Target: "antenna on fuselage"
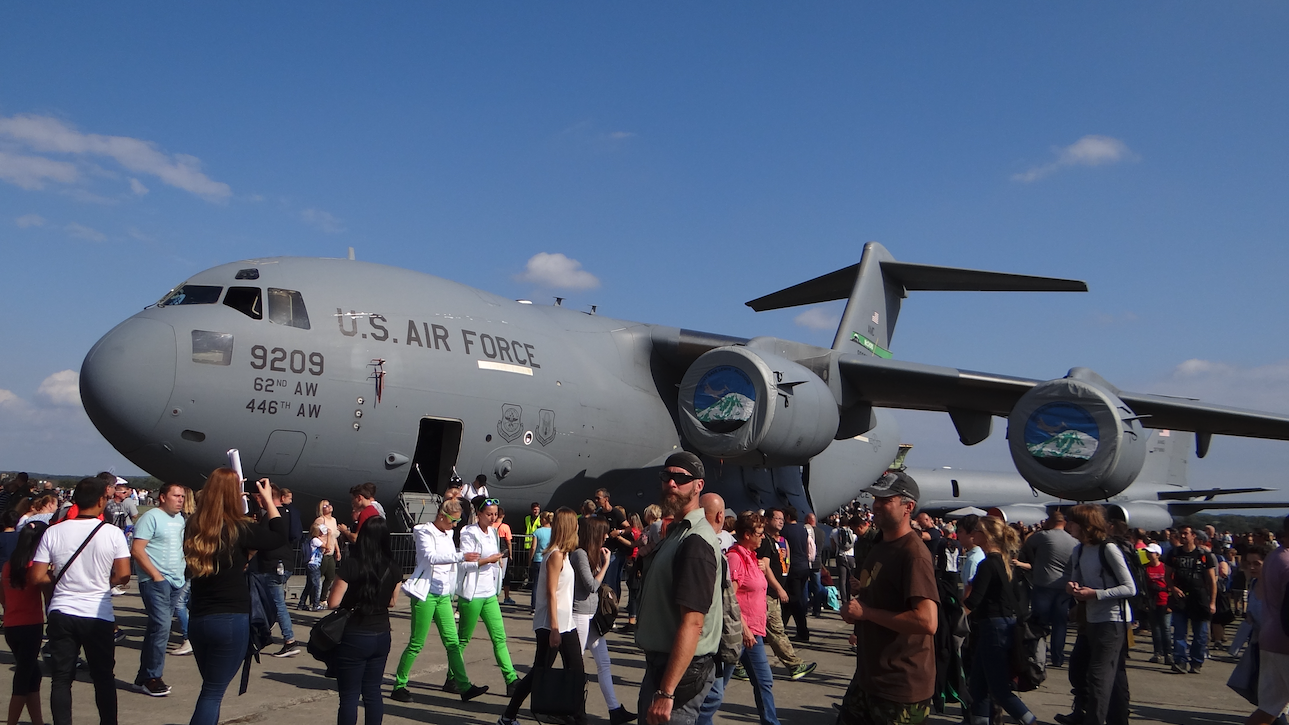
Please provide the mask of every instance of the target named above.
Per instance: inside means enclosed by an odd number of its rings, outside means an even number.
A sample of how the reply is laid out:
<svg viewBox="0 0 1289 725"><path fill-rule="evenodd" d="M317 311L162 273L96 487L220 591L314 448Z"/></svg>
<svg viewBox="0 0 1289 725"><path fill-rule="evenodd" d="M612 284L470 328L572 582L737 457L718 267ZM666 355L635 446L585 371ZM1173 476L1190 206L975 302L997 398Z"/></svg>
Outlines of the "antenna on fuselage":
<svg viewBox="0 0 1289 725"><path fill-rule="evenodd" d="M563 303L564 299L565 298L556 296L555 298L554 296L555 302L555 306L562 306L562 301Z"/></svg>
<svg viewBox="0 0 1289 725"><path fill-rule="evenodd" d="M356 260L354 247L350 246L352 247L348 247L348 260L352 261Z"/></svg>

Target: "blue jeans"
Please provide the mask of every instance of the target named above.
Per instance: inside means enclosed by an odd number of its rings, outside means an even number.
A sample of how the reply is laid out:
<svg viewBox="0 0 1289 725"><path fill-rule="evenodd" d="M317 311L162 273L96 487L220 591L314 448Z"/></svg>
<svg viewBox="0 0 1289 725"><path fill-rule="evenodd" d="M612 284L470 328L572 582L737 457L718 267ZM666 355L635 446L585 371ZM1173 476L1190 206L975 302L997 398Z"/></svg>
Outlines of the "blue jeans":
<svg viewBox="0 0 1289 725"><path fill-rule="evenodd" d="M823 602L822 598L824 591L820 570L812 570L808 582L809 601L813 615L817 617L821 615L822 606Z"/></svg>
<svg viewBox="0 0 1289 725"><path fill-rule="evenodd" d="M622 573L626 558L617 552L610 553L610 559L606 574L603 580L603 584L609 586L613 591L620 602L620 589Z"/></svg>
<svg viewBox="0 0 1289 725"><path fill-rule="evenodd" d="M365 632L346 629L341 642L335 652L334 666L340 698L337 720L338 725L356 725L359 700L363 703L365 725L379 725L383 718L383 698L381 689L383 674L391 647L391 635L388 630L381 632Z"/></svg>
<svg viewBox="0 0 1289 725"><path fill-rule="evenodd" d="M275 573L265 573L255 572L253 575L263 580L267 585L272 595L277 619L285 642L294 642L294 636L290 614L285 601L285 587L290 575L288 574L279 575Z"/></svg>
<svg viewBox="0 0 1289 725"><path fill-rule="evenodd" d="M1064 588L1048 587L1034 587L1032 594L1032 611L1042 625L1050 628L1050 648L1051 663L1058 667L1064 665L1067 633L1068 617L1073 601L1072 596L1065 592Z"/></svg>
<svg viewBox="0 0 1289 725"><path fill-rule="evenodd" d="M981 718L987 723L992 711L991 700L1020 722L1032 722L1034 717L1027 706L1018 698L1011 688L1010 668L999 664L1010 662L1014 635L1015 617L988 617L971 620L973 660L970 672L969 683L972 723Z"/></svg>
<svg viewBox="0 0 1289 725"><path fill-rule="evenodd" d="M317 566L307 565L307 581L305 589L301 595L299 601L299 608L303 609L320 604L321 604L320 596L322 584L321 564Z"/></svg>
<svg viewBox="0 0 1289 725"><path fill-rule="evenodd" d="M183 640L188 640L189 628L189 602L191 590L191 581L186 581L184 586L180 592L178 601L176 605L176 617L178 618Z"/></svg>
<svg viewBox="0 0 1289 725"><path fill-rule="evenodd" d="M1154 654L1161 657L1170 653L1169 612L1165 606L1157 606L1148 613L1152 635Z"/></svg>
<svg viewBox="0 0 1289 725"><path fill-rule="evenodd" d="M1183 612L1172 612L1171 620L1173 632L1174 663L1179 666L1185 664L1188 659L1193 664L1202 665L1207 653L1210 621L1203 619L1197 619L1189 617ZM1187 626L1189 622L1191 632L1191 640L1188 654L1187 639Z"/></svg>
<svg viewBox="0 0 1289 725"><path fill-rule="evenodd" d="M139 669L135 679L135 684L142 684L150 679L162 677L165 663L166 650L171 628L171 623L184 588L174 586L167 580L156 582L145 576L139 582L139 590L148 618L148 624L141 650Z"/></svg>
<svg viewBox="0 0 1289 725"><path fill-rule="evenodd" d="M757 636L755 647L745 648L740 660L753 686L753 693L761 725L780 725L777 715L773 693L773 680L762 637ZM718 663L717 677L699 709L699 714L694 725L711 725L714 715L723 702L724 693L732 677L735 667Z"/></svg>
<svg viewBox="0 0 1289 725"><path fill-rule="evenodd" d="M217 725L223 696L228 686L236 674L245 657L249 643L249 614L212 614L191 618L190 623L190 642L193 648L193 655L202 678L202 687L189 725Z"/></svg>

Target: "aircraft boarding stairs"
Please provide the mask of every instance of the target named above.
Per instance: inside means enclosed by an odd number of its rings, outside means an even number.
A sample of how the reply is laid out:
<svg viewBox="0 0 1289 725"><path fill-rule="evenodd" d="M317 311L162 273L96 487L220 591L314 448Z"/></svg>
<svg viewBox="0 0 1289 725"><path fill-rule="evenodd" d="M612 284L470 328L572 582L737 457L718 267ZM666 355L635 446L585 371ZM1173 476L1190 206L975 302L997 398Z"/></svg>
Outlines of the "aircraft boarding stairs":
<svg viewBox="0 0 1289 725"><path fill-rule="evenodd" d="M438 509L443 500L439 494L402 491L397 498L397 512L400 519L409 531L417 524L432 522L437 515Z"/></svg>

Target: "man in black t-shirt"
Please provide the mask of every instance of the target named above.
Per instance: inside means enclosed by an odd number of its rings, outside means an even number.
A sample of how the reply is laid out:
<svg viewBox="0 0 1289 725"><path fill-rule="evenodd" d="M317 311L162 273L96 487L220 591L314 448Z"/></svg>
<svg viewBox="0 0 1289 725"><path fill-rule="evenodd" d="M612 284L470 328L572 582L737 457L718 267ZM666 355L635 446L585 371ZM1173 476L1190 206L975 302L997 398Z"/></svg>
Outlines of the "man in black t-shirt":
<svg viewBox="0 0 1289 725"><path fill-rule="evenodd" d="M625 516L614 510L610 500L609 490L601 488L594 493L594 500L597 507L597 515L605 520L609 527L608 538L605 545L610 550L610 561L602 584L609 586L620 600L620 589L623 567L633 547L620 541L620 537L631 539L630 529Z"/></svg>
<svg viewBox="0 0 1289 725"><path fill-rule="evenodd" d="M786 545L779 535L785 522L784 511L777 509L768 509L764 518L764 535L757 551L757 556L767 580L767 620L765 642L788 670L793 680L799 680L815 669L817 663L807 663L797 655L785 632L781 612L782 604L788 601L786 567L785 562L787 558ZM747 678L737 669L734 677L741 679Z"/></svg>
<svg viewBox="0 0 1289 725"><path fill-rule="evenodd" d="M1216 609L1217 584L1216 580L1217 562L1213 554L1197 546L1197 536L1190 526L1182 526L1179 532L1181 545L1170 550L1165 557L1166 577L1170 593L1169 606L1171 611L1174 650L1172 667L1174 672L1187 672L1186 665L1189 656L1190 672L1199 673L1207 652L1210 621ZM1188 624L1191 631L1191 641L1188 652L1187 642Z"/></svg>

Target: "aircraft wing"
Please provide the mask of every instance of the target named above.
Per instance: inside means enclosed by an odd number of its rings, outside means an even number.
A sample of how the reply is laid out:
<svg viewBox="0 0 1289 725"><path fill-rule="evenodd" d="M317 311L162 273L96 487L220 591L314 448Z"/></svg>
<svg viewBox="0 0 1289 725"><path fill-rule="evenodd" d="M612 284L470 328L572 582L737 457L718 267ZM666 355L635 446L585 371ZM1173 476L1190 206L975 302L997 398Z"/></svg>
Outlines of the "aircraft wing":
<svg viewBox="0 0 1289 725"><path fill-rule="evenodd" d="M1206 510L1264 509L1282 509L1289 508L1289 501L1269 502L1229 502L1204 501L1192 503L1167 503L1169 513L1178 516L1188 516Z"/></svg>
<svg viewBox="0 0 1289 725"><path fill-rule="evenodd" d="M843 354L838 357L839 372L859 398L880 407L940 411L968 411L1007 417L1023 394L1042 381L854 354ZM1143 427L1192 431L1200 433L1283 440L1289 440L1289 416L1213 405L1189 399L1118 391L1119 397L1140 417Z"/></svg>

